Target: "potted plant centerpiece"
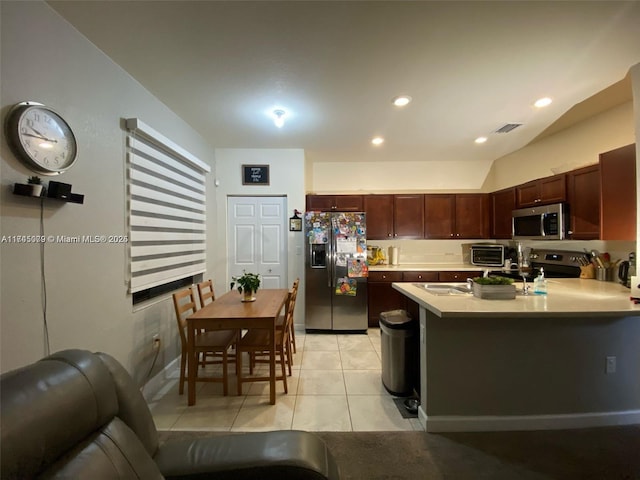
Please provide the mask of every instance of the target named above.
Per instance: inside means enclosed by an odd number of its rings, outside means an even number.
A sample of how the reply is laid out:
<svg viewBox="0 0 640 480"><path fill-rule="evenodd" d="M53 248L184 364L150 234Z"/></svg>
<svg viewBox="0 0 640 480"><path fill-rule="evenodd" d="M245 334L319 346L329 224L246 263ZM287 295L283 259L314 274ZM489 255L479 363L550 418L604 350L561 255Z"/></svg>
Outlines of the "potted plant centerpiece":
<svg viewBox="0 0 640 480"><path fill-rule="evenodd" d="M42 195L43 186L40 177L36 176L32 176L28 178L28 184L31 188L31 196L38 197Z"/></svg>
<svg viewBox="0 0 640 480"><path fill-rule="evenodd" d="M484 299L515 299L516 293L515 286L512 279L499 276L490 276L486 277L478 277L473 279L473 296Z"/></svg>
<svg viewBox="0 0 640 480"><path fill-rule="evenodd" d="M232 281L230 285L231 290L237 284L237 289L243 296L242 301L253 301L256 299L254 295L259 288L260 284L260 279L259 274L248 273L245 271L243 271L243 275L238 277L232 277Z"/></svg>

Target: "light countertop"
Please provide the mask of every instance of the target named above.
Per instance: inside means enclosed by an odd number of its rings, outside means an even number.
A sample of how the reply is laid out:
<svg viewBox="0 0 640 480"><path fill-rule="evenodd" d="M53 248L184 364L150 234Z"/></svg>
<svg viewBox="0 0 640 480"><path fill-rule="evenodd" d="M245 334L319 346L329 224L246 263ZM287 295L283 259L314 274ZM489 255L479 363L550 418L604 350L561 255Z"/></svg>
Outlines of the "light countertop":
<svg viewBox="0 0 640 480"><path fill-rule="evenodd" d="M548 287L548 295L538 295L531 293L525 296L521 294L522 282L515 281L518 295L513 300L487 300L478 298L470 294L446 296L442 295L434 295L413 283L392 283L393 288L401 292L430 311L441 317L529 317L546 316L569 317L593 317L640 316L640 305L635 305L630 299L630 290L617 283L611 282L603 282L591 279L547 279Z"/></svg>
<svg viewBox="0 0 640 480"><path fill-rule="evenodd" d="M418 264L404 263L405 264L391 265L387 264L379 265L369 265L369 271L466 271L481 272L488 267L486 267L482 267L461 263L422 263ZM492 271L501 267L489 267Z"/></svg>

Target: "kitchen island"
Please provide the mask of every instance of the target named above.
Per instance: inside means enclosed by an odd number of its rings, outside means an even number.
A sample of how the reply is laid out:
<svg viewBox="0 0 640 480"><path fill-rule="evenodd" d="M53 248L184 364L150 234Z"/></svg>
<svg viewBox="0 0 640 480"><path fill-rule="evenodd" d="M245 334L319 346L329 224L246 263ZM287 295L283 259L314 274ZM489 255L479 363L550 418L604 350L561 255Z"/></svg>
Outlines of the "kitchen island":
<svg viewBox="0 0 640 480"><path fill-rule="evenodd" d="M629 289L615 283L576 279L549 279L547 295L518 295L514 300L484 300L469 295L432 295L418 283L393 283L392 287L420 305L420 382L421 404L418 415L424 428L431 432L554 429L640 423L640 307L629 300Z"/></svg>

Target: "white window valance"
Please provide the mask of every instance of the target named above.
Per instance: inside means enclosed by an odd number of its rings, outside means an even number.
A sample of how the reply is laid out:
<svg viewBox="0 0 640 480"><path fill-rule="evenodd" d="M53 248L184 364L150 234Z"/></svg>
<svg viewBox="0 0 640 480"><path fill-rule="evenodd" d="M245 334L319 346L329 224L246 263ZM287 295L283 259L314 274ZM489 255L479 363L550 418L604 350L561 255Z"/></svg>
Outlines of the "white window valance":
<svg viewBox="0 0 640 480"><path fill-rule="evenodd" d="M211 168L187 151L136 118L126 120L127 133L128 186L130 249L130 292L133 293L204 272L206 268L206 199L205 176Z"/></svg>

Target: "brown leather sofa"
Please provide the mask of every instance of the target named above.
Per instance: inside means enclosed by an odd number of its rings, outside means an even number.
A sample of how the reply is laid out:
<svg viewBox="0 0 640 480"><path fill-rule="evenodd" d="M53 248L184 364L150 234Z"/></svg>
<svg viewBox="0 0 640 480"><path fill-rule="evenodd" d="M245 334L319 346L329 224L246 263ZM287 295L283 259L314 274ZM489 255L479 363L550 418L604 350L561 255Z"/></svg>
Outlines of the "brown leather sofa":
<svg viewBox="0 0 640 480"><path fill-rule="evenodd" d="M54 354L28 366L3 374L0 379L1 435L1 475L2 480L35 478L94 479L275 479L339 479L338 469L324 442L313 433L297 431L281 431L224 435L159 443L157 431L146 402L126 370L110 355L81 350L66 350Z"/></svg>

